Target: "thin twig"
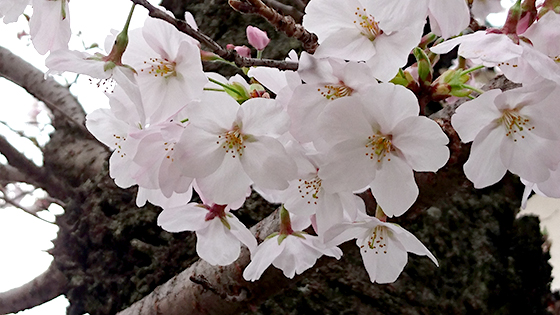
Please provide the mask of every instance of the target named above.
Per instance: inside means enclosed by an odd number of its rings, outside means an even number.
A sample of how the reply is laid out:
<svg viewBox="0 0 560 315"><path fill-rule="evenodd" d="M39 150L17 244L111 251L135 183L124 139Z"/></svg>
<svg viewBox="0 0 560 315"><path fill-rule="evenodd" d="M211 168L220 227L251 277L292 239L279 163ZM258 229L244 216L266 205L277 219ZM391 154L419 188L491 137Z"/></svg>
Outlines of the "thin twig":
<svg viewBox="0 0 560 315"><path fill-rule="evenodd" d="M298 64L297 62L287 61L282 61L267 59L260 59L246 58L239 55L233 50L226 50L208 36L194 29L184 21L171 16L162 10L152 5L146 0L130 0L134 3L145 7L149 12L149 16L166 21L177 28L180 31L192 37L200 42L213 52L225 60L233 62L239 67L261 66L277 68L281 70L297 70Z"/></svg>

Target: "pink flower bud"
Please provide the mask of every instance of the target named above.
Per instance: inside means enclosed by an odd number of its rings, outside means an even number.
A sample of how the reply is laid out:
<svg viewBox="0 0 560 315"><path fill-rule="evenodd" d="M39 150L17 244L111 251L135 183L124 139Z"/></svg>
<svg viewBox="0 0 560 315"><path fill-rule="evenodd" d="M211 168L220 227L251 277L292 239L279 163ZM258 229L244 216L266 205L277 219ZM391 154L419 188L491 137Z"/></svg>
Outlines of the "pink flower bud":
<svg viewBox="0 0 560 315"><path fill-rule="evenodd" d="M271 41L268 37L266 32L259 29L259 28L251 26L248 26L246 30L247 37L250 45L251 45L260 51L264 49L268 44Z"/></svg>
<svg viewBox="0 0 560 315"><path fill-rule="evenodd" d="M240 56L248 58L251 58L251 49L246 46L242 45L244 46L235 46L234 48L235 50Z"/></svg>

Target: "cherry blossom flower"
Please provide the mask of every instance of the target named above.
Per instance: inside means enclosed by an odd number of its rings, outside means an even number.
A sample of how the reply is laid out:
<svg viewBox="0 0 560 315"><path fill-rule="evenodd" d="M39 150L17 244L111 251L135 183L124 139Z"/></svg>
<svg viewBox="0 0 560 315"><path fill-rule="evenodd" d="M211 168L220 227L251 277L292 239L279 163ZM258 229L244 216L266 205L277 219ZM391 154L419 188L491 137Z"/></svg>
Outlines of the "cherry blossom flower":
<svg viewBox="0 0 560 315"><path fill-rule="evenodd" d="M32 0L33 12L29 22L30 32L33 45L38 52L43 55L50 51L61 49L67 49L71 35L70 22L70 14L68 8L68 0Z"/></svg>
<svg viewBox="0 0 560 315"><path fill-rule="evenodd" d="M418 195L418 188L415 182L413 171L436 171L446 163L449 157L449 149L445 146L448 142L447 137L435 122L424 116L418 116L419 110L418 102L413 93L404 87L387 83L372 85L369 91L360 95L337 99L330 103L319 118L321 122L320 130L326 142L332 146L326 155L325 162L318 174L322 179L322 186L328 192L345 191L349 189L353 191L362 190L369 186L377 202L388 216L400 216L413 204Z"/></svg>
<svg viewBox="0 0 560 315"><path fill-rule="evenodd" d="M287 109L292 122L290 132L299 142L310 142L319 138L318 122L317 118L329 103L336 99L365 92L373 84L377 84L377 80L372 74L370 69L365 63L349 62L333 58L318 59L304 52L301 56L298 72L302 80L307 83L295 88Z"/></svg>
<svg viewBox="0 0 560 315"><path fill-rule="evenodd" d="M145 120L142 108L135 105L121 87L117 86L113 93L109 94L109 99L110 109L103 108L94 111L86 116L86 127L98 140L113 150L114 150L109 161L109 173L119 187L124 188L137 184L134 175L140 170L140 166L132 161L138 149L139 140L128 136L132 133L141 131L143 129Z"/></svg>
<svg viewBox="0 0 560 315"><path fill-rule="evenodd" d="M294 143L290 143L287 149L298 165L298 178L290 182L290 186L285 191L281 192L280 200L284 203L284 207L293 214L304 216L308 216L315 215L315 222L314 227L317 234L321 237L324 232L337 223L345 221L351 221L355 219L358 211L365 213L365 206L362 199L355 195L350 191L344 191L332 193L326 192L322 186L322 180L318 174L323 157L317 153L306 153L303 148Z"/></svg>
<svg viewBox="0 0 560 315"><path fill-rule="evenodd" d="M199 49L195 40L181 32L165 21L148 17L145 22L143 28L131 31L131 40L126 52L123 56L123 62L132 66L138 73L137 80L139 88L142 92L145 114L149 119L148 123L155 123L163 121L174 115L190 101L200 97L207 80L203 72Z"/></svg>
<svg viewBox="0 0 560 315"><path fill-rule="evenodd" d="M158 225L168 232L195 231L197 238L196 250L199 256L212 265L229 265L239 257L241 244L247 246L252 253L257 246L256 240L252 233L230 212L230 208L226 205L188 203L190 204L172 208L165 208L158 217Z"/></svg>
<svg viewBox="0 0 560 315"><path fill-rule="evenodd" d="M470 156L464 167L465 174L474 184L474 188L483 188L498 182L508 170L530 182L537 183L547 180L550 175L550 171L556 169L560 161L560 138L556 120L560 113L556 102L559 94L555 84L551 82L510 90L503 93L499 90L489 90L477 98L461 105L453 116L451 122L463 142L473 141Z"/></svg>
<svg viewBox="0 0 560 315"><path fill-rule="evenodd" d="M253 182L262 188L283 189L288 188L288 181L296 177L296 165L286 152L282 144L276 139L288 130L289 124L289 117L273 99L253 98L240 105L225 93L208 92L203 94L202 102L193 104L189 108L189 124L174 149L180 152L177 158L181 160L182 172L185 176L196 178L198 186L208 198L220 204L226 204L242 199Z"/></svg>
<svg viewBox="0 0 560 315"><path fill-rule="evenodd" d="M484 31L479 31L472 34L462 36L446 41L431 48L432 52L440 54L446 53L460 43L458 54L463 57L469 59L476 64L481 64L487 67L491 67L498 66L504 73L506 77L512 81L520 83L531 83L540 77L560 83L560 68L555 63L553 59L537 49L532 45L521 40L517 43L513 41L511 37L506 34L491 33ZM532 24L535 25L540 22Z"/></svg>
<svg viewBox="0 0 560 315"><path fill-rule="evenodd" d="M288 212L284 209L281 210L281 219L282 223L280 232L272 234L251 253L251 262L245 269L243 273L244 279L248 281L255 281L259 279L264 272L271 264L277 268L282 270L284 275L290 279L302 273L313 266L318 258L324 255L338 259L342 256L342 251L337 247L333 246L327 247L315 236L309 235L301 231L297 232L293 231L291 225Z"/></svg>
<svg viewBox="0 0 560 315"><path fill-rule="evenodd" d="M350 223L342 223L333 227L325 233L325 243L328 245L337 245L356 237L356 245L360 248L360 252L366 269L372 283L376 282L382 284L395 282L404 269L408 259L408 252L423 256L427 256L433 261L436 266L440 266L432 253L412 234L398 225L381 221L374 217L363 215L358 221Z"/></svg>
<svg viewBox="0 0 560 315"><path fill-rule="evenodd" d="M109 86L106 91L111 92L112 88L111 86L113 81L117 83L136 104L142 104L140 92L136 80L136 74L134 69L121 63L112 61L109 57L99 53L93 55L85 52L74 51L61 49L51 52L44 62L49 69L48 74L58 74L67 71L88 75L89 77L100 79L98 87Z"/></svg>
<svg viewBox="0 0 560 315"><path fill-rule="evenodd" d="M381 10L380 6L369 0L347 0L342 2L337 0L311 0L306 8L306 13L303 19L303 25L309 30L317 34L320 45L314 55L318 57L334 57L347 60L358 61L366 61L372 70L374 76L383 81L388 81L396 75L399 68L406 64L408 56L413 48L420 42L424 20L413 18L405 24L400 24L398 29L384 30L383 23L392 17Z"/></svg>

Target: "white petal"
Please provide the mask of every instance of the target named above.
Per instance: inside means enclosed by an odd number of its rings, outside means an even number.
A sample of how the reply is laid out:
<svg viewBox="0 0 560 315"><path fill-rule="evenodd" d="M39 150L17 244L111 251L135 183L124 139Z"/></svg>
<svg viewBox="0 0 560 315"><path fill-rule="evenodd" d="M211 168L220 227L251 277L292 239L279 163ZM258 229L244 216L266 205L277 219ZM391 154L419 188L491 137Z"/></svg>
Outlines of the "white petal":
<svg viewBox="0 0 560 315"><path fill-rule="evenodd" d="M467 143L473 141L478 133L485 127L492 123L502 115L494 103L495 98L502 93L499 89L495 89L486 92L476 98L476 99L466 102L458 107L451 120L452 125L459 135L462 142Z"/></svg>
<svg viewBox="0 0 560 315"><path fill-rule="evenodd" d="M211 221L207 228L196 232L197 238L196 250L200 257L212 265L228 265L235 261L239 257L240 251L240 243L238 239L233 236L223 224L220 219L216 217Z"/></svg>
<svg viewBox="0 0 560 315"><path fill-rule="evenodd" d="M282 107L272 99L258 98L254 98L246 101L240 107L237 116L237 121L241 121L242 125L242 132L249 135L260 136L266 135L269 136L279 136L288 131L289 125L289 117Z"/></svg>
<svg viewBox="0 0 560 315"><path fill-rule="evenodd" d="M217 204L226 204L235 203L246 197L247 191L252 183L251 179L246 174L238 158L233 158L229 155L224 158L223 162L217 170L209 176L202 178L196 178L198 186L207 199L214 201Z"/></svg>
<svg viewBox="0 0 560 315"><path fill-rule="evenodd" d="M171 208L167 208L162 211L158 217L157 224L165 230L169 232L196 231L205 228L208 224L204 217L210 212L206 209L195 203L189 203L189 204L182 206Z"/></svg>
<svg viewBox="0 0 560 315"><path fill-rule="evenodd" d="M370 185L373 194L378 204L389 217L401 215L408 210L418 197L418 188L415 182L413 171L409 165L399 157L392 155L390 161L386 160L382 162L382 167L378 170L375 178Z"/></svg>
<svg viewBox="0 0 560 315"><path fill-rule="evenodd" d="M386 224L389 228L396 232L393 236L403 245L407 252L410 252L422 256L427 256L433 261L435 265L439 267L437 260L433 254L411 233L403 228L397 225L393 224Z"/></svg>
<svg viewBox="0 0 560 315"><path fill-rule="evenodd" d="M254 142L245 142L246 147L240 160L244 170L247 174L259 187L282 190L288 188L288 181L297 177L297 168L295 163L291 157L287 154L281 143L277 140L266 136L256 137Z"/></svg>
<svg viewBox="0 0 560 315"><path fill-rule="evenodd" d="M501 145L502 141L505 137L504 130L494 125L490 125L481 130L474 140L470 152L469 158L464 165L464 170L467 177L474 185L477 189L486 187L496 183L504 176L507 170L500 157Z"/></svg>
<svg viewBox="0 0 560 315"><path fill-rule="evenodd" d="M254 236L246 226L236 217L232 214L229 214L226 218L231 227L230 232L242 243L252 252L257 248L257 242Z"/></svg>
<svg viewBox="0 0 560 315"><path fill-rule="evenodd" d="M278 246L278 236L274 237L266 240L258 246L256 250L252 256L251 262L245 269L243 273L243 278L248 281L255 281L259 279L264 272L272 263L278 256L282 254L285 246L284 241Z"/></svg>
<svg viewBox="0 0 560 315"><path fill-rule="evenodd" d="M437 123L427 117L421 116L419 117L410 117L403 120L398 124L393 131L393 135L392 142L405 157L407 163L416 171L436 171L440 168L445 165L449 157L449 149L445 146L448 142L448 138L443 132Z"/></svg>

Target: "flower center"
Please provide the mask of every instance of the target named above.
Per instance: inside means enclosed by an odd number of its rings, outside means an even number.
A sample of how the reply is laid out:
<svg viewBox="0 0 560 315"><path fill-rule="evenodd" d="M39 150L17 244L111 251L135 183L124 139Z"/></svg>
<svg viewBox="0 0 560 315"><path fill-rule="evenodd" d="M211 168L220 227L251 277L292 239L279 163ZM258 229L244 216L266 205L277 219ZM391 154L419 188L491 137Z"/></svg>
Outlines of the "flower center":
<svg viewBox="0 0 560 315"><path fill-rule="evenodd" d="M379 225L375 227L367 240L367 249L363 243L360 248L367 252L368 249L375 251L375 254L379 254L380 251L384 254L387 254L387 247L388 229L384 226Z"/></svg>
<svg viewBox="0 0 560 315"><path fill-rule="evenodd" d="M174 144L175 146L176 142L165 142L164 145L164 150L166 154L166 158L170 160L172 161L170 162L174 162L173 154L174 150Z"/></svg>
<svg viewBox="0 0 560 315"><path fill-rule="evenodd" d="M361 34L367 37L371 41L375 41L376 37L382 34L383 32L379 27L378 23L372 15L367 14L365 8L361 9L358 6L355 13L356 18L353 22L360 30Z"/></svg>
<svg viewBox="0 0 560 315"><path fill-rule="evenodd" d="M121 146L121 142L126 141L126 137L125 136L121 136L114 134L113 135L114 139L115 137L115 145L117 153L122 158L123 158L127 155L126 154L122 148Z"/></svg>
<svg viewBox="0 0 560 315"><path fill-rule="evenodd" d="M145 72L143 71L147 69L147 73L156 77L158 76L167 78L178 75L175 69L177 63L173 62L166 59L154 58L150 58L149 61L144 61L148 68L142 69L141 68L141 72Z"/></svg>
<svg viewBox="0 0 560 315"><path fill-rule="evenodd" d="M248 137L242 134L239 126L235 125L233 129L223 134L218 136L218 140L216 143L222 146L223 149L225 149L226 153L230 153L232 155L232 159L236 157L236 153L240 158L243 154L244 148L247 148L243 143Z"/></svg>
<svg viewBox="0 0 560 315"><path fill-rule="evenodd" d="M368 137L368 141L365 146L371 149L371 152L366 152L366 156L368 156L371 160L375 159L380 163L387 155L387 154L395 150L394 146L392 145L391 136L387 136L379 134L375 134ZM389 157L386 161L390 161Z"/></svg>
<svg viewBox="0 0 560 315"><path fill-rule="evenodd" d="M322 96L329 100L334 100L342 97L349 96L353 93L353 89L347 86L342 82L338 84L329 85L325 85L321 88L318 88L318 92L320 92L321 96Z"/></svg>
<svg viewBox="0 0 560 315"><path fill-rule="evenodd" d="M528 118L521 115L515 110L506 110L502 113L502 117L498 119L498 123L503 125L506 130L506 137L511 137L515 143L517 141L516 135L520 135L522 139L525 138L523 131L532 131L535 127L530 125L529 122L530 120Z"/></svg>
<svg viewBox="0 0 560 315"><path fill-rule="evenodd" d="M298 186L298 190L302 198L309 198L306 204L317 204L318 197L319 191L321 187L322 180L316 175L316 176L309 180L298 179L300 183Z"/></svg>

